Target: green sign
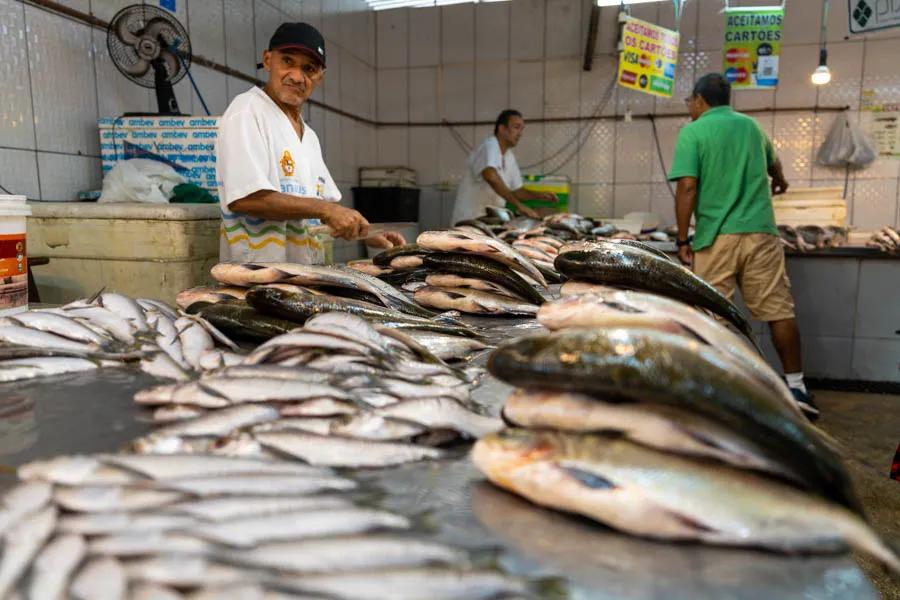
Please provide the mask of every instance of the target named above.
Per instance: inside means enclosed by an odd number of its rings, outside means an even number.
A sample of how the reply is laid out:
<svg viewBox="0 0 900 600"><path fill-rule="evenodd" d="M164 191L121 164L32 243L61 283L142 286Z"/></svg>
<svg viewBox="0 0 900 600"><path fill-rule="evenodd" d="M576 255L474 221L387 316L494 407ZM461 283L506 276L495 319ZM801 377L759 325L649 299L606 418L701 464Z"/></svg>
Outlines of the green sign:
<svg viewBox="0 0 900 600"><path fill-rule="evenodd" d="M771 89L777 87L778 79L780 50L783 34L784 9L780 7L742 7L726 9L725 40L723 50L723 72L735 89Z"/></svg>

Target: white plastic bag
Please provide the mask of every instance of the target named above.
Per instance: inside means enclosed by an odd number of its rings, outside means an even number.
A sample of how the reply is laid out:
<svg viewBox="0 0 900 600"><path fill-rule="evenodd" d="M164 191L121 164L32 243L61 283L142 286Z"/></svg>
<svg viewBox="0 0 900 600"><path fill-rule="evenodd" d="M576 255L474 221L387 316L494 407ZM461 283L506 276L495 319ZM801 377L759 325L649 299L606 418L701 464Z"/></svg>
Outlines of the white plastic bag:
<svg viewBox="0 0 900 600"><path fill-rule="evenodd" d="M848 166L860 168L867 166L876 160L877 154L873 143L859 127L848 120L846 112L841 112L836 118L826 138L819 149L816 158L818 164L825 166Z"/></svg>
<svg viewBox="0 0 900 600"><path fill-rule="evenodd" d="M173 194L174 187L186 181L170 166L155 160L136 158L117 162L105 177L103 181L102 193L98 201L100 203L135 202L152 203L168 203L169 199Z"/></svg>

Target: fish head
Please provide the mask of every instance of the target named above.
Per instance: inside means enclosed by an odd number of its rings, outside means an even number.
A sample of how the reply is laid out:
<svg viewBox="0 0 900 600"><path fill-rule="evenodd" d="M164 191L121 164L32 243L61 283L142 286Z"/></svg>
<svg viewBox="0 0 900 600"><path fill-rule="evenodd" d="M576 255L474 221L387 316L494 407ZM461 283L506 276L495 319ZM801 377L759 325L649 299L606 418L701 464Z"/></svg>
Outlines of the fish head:
<svg viewBox="0 0 900 600"><path fill-rule="evenodd" d="M477 465L496 476L502 477L502 473L513 473L522 467L537 463L551 460L556 454L557 448L550 437L541 435L524 429L508 428L481 438L473 449L473 459Z"/></svg>

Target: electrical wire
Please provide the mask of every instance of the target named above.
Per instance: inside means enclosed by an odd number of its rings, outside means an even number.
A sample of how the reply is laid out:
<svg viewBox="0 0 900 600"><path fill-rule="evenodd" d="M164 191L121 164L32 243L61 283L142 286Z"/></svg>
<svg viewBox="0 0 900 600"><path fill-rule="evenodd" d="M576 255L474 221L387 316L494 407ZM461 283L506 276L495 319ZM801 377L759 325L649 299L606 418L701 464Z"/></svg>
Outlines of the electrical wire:
<svg viewBox="0 0 900 600"><path fill-rule="evenodd" d="M665 163L661 147L660 139L658 133L656 125L656 120L654 115L650 113L649 118L651 124L654 141L660 166L668 188L673 199L677 198L671 182L668 178L668 172Z"/></svg>
<svg viewBox="0 0 900 600"><path fill-rule="evenodd" d="M14 195L8 189L1 185L0 186L0 190L1 190L8 195Z"/></svg>

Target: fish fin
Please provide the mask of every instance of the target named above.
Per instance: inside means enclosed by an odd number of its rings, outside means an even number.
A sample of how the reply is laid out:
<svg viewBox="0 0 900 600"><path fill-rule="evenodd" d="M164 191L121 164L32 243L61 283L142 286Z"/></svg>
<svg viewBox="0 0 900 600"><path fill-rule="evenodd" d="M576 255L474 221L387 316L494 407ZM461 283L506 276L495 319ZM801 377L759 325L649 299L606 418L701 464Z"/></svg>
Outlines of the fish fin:
<svg viewBox="0 0 900 600"><path fill-rule="evenodd" d="M252 271L262 270L268 268L267 266L259 264L253 263L241 263L240 267Z"/></svg>
<svg viewBox="0 0 900 600"><path fill-rule="evenodd" d="M196 381L198 387L204 392L210 395L227 401L231 404L231 400L227 396L215 389L209 386L201 379Z"/></svg>
<svg viewBox="0 0 900 600"><path fill-rule="evenodd" d="M535 597L548 600L563 600L571 598L566 578L555 576L547 576L529 582L529 587Z"/></svg>
<svg viewBox="0 0 900 600"><path fill-rule="evenodd" d="M567 466L561 463L560 468L581 483L594 490L607 489L614 489L618 487L615 483L608 479L595 473L573 466Z"/></svg>
<svg viewBox="0 0 900 600"><path fill-rule="evenodd" d="M96 292L87 300L88 304L93 304L98 301L102 295L105 291L105 286L103 286ZM101 304L102 307L102 301Z"/></svg>
<svg viewBox="0 0 900 600"><path fill-rule="evenodd" d="M719 530L708 526L694 518L673 510L670 510L660 507L663 512L670 518L686 528L696 532L702 536L703 535L714 534L719 533Z"/></svg>
<svg viewBox="0 0 900 600"><path fill-rule="evenodd" d="M454 299L461 299L466 298L466 295L457 292L447 291L442 292L449 298Z"/></svg>

